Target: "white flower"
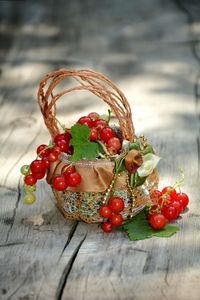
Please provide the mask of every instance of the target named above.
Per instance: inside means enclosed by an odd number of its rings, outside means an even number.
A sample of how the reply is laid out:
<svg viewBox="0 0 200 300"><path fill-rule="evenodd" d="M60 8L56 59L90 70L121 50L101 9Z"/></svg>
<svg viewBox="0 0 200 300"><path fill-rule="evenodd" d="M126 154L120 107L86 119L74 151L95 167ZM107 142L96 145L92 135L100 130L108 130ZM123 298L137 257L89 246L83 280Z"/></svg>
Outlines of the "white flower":
<svg viewBox="0 0 200 300"><path fill-rule="evenodd" d="M143 156L143 162L141 166L137 169L138 175L141 177L145 177L151 174L161 158L151 153L149 153Z"/></svg>

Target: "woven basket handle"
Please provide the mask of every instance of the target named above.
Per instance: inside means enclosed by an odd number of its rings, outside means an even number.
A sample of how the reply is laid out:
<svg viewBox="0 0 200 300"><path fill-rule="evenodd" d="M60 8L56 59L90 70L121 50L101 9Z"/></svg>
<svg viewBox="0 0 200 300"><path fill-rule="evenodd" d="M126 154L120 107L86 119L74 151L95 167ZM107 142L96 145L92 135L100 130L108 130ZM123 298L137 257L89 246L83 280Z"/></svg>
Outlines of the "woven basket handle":
<svg viewBox="0 0 200 300"><path fill-rule="evenodd" d="M56 103L62 95L78 90L87 90L94 94L100 98L109 105L111 109L118 119L119 124L122 131L123 138L127 140L132 141L135 134L132 119L130 106L126 98L122 92L106 77L101 73L89 70L70 70L63 69L50 73L41 81L38 92L38 102L42 113L44 118L44 121L52 137L54 137L59 133L60 133L56 119ZM58 84L68 77L73 77L78 84L68 89L66 89L61 92L54 94L54 90Z"/></svg>

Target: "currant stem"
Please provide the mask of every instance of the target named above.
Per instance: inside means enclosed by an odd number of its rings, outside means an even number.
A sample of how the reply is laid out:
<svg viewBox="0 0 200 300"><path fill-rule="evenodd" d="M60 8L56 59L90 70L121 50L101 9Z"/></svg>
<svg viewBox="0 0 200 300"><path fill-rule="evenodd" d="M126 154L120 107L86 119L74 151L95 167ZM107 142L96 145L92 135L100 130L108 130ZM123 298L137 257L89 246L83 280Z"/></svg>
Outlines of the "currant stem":
<svg viewBox="0 0 200 300"><path fill-rule="evenodd" d="M64 124L62 124L55 116L55 120L60 126L63 130L65 133L67 130L67 129Z"/></svg>

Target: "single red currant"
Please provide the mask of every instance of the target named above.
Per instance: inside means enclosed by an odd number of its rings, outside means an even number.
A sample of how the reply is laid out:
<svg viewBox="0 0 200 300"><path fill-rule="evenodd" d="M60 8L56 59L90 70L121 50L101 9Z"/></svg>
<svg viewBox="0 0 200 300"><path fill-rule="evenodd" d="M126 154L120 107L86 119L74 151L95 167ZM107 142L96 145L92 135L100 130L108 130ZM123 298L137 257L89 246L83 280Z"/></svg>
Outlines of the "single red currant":
<svg viewBox="0 0 200 300"><path fill-rule="evenodd" d="M112 212L110 208L108 206L104 205L102 207L101 205L99 212L100 216L104 217L105 218L110 218L112 214Z"/></svg>
<svg viewBox="0 0 200 300"><path fill-rule="evenodd" d="M73 153L73 147L72 146L68 146L68 148L66 152L67 154L72 155Z"/></svg>
<svg viewBox="0 0 200 300"><path fill-rule="evenodd" d="M37 182L37 178L32 174L28 175L27 174L24 178L24 181L26 185L33 185Z"/></svg>
<svg viewBox="0 0 200 300"><path fill-rule="evenodd" d="M57 146L55 146L51 149L51 153L53 153L58 156L61 154L61 148L60 147L56 145Z"/></svg>
<svg viewBox="0 0 200 300"><path fill-rule="evenodd" d="M66 178L68 175L76 172L75 167L71 165L66 165L66 167L63 173L63 174Z"/></svg>
<svg viewBox="0 0 200 300"><path fill-rule="evenodd" d="M71 135L67 130L64 134L64 139L68 144L71 138Z"/></svg>
<svg viewBox="0 0 200 300"><path fill-rule="evenodd" d="M44 170L40 172L34 173L34 177L37 179L41 179L45 177L46 173L46 171Z"/></svg>
<svg viewBox="0 0 200 300"><path fill-rule="evenodd" d="M90 141L97 141L98 139L98 133L97 129L93 128L91 129L90 138L89 136Z"/></svg>
<svg viewBox="0 0 200 300"><path fill-rule="evenodd" d="M112 216L110 218L111 225L114 227L116 226L120 226L122 224L123 220L123 218L121 214L112 214Z"/></svg>
<svg viewBox="0 0 200 300"><path fill-rule="evenodd" d="M101 226L102 230L107 233L113 232L112 231L112 226L110 222L104 222Z"/></svg>
<svg viewBox="0 0 200 300"><path fill-rule="evenodd" d="M189 202L189 196L188 198L187 194L180 192L182 193L177 193L176 200L180 202L182 204L183 210L186 208Z"/></svg>
<svg viewBox="0 0 200 300"><path fill-rule="evenodd" d="M107 126L108 126L108 122L104 120L100 119L96 121L93 123L93 125L97 130L98 131L100 132L101 130Z"/></svg>
<svg viewBox="0 0 200 300"><path fill-rule="evenodd" d="M114 212L117 213L121 212L124 208L125 207L124 202L125 201L121 198L116 196L117 197L110 198L109 202L108 203L109 208Z"/></svg>
<svg viewBox="0 0 200 300"><path fill-rule="evenodd" d="M30 168L33 174L34 173L43 172L46 168L45 164L43 160L35 160L31 163Z"/></svg>
<svg viewBox="0 0 200 300"><path fill-rule="evenodd" d="M121 143L119 139L120 138L114 137L113 137L109 139L107 143L107 147L109 152L112 154L117 154L121 148Z"/></svg>
<svg viewBox="0 0 200 300"><path fill-rule="evenodd" d="M88 114L88 117L93 121L97 121L99 119L100 115L99 114L95 112L92 112Z"/></svg>
<svg viewBox="0 0 200 300"><path fill-rule="evenodd" d="M161 210L163 215L170 221L176 219L178 215L178 213L175 207L171 206L163 206L162 210Z"/></svg>
<svg viewBox="0 0 200 300"><path fill-rule="evenodd" d="M169 193L169 195L172 199L176 199L177 192L176 191L173 187L169 186L168 186L164 188L163 187L162 193L163 195L167 193Z"/></svg>
<svg viewBox="0 0 200 300"><path fill-rule="evenodd" d="M63 152L67 152L69 146L68 145L66 141L64 140L59 140L56 144L61 150Z"/></svg>
<svg viewBox="0 0 200 300"><path fill-rule="evenodd" d="M75 172L73 173L72 173L67 176L67 181L69 186L74 187L78 185L78 183L79 185L81 181L81 177L79 173Z"/></svg>
<svg viewBox="0 0 200 300"><path fill-rule="evenodd" d="M37 151L36 151L39 156L39 157L43 158L48 156L51 151L50 148L47 148L47 145L43 144L39 146L38 145Z"/></svg>
<svg viewBox="0 0 200 300"><path fill-rule="evenodd" d="M63 134L59 134L55 136L54 141L57 145L58 141L63 140L65 140L65 133L61 133Z"/></svg>
<svg viewBox="0 0 200 300"><path fill-rule="evenodd" d="M58 160L58 155L52 152L48 155L48 159L50 162L54 162Z"/></svg>
<svg viewBox="0 0 200 300"><path fill-rule="evenodd" d="M183 208L182 204L178 201L174 200L172 204L170 205L176 208L175 209L177 210L178 215L180 215L182 213L183 209Z"/></svg>
<svg viewBox="0 0 200 300"><path fill-rule="evenodd" d="M100 137L103 142L106 143L107 143L109 139L113 137L114 134L112 129L109 127L105 128L103 128L100 133Z"/></svg>
<svg viewBox="0 0 200 300"><path fill-rule="evenodd" d="M77 123L81 124L82 125L86 125L90 128L94 127L93 126L93 122L90 117L84 116L85 117L81 117L78 121Z"/></svg>
<svg viewBox="0 0 200 300"><path fill-rule="evenodd" d="M168 222L164 215L160 213L156 213L158 214L154 214L150 217L149 222L152 228L156 230L162 229L166 226Z"/></svg>
<svg viewBox="0 0 200 300"><path fill-rule="evenodd" d="M48 158L49 157L44 157L42 160L44 161L46 169L49 169L50 167L50 162Z"/></svg>
<svg viewBox="0 0 200 300"><path fill-rule="evenodd" d="M65 177L66 176L60 175L56 176L53 180L53 186L56 190L61 191L62 191L66 189L68 185L66 180Z"/></svg>

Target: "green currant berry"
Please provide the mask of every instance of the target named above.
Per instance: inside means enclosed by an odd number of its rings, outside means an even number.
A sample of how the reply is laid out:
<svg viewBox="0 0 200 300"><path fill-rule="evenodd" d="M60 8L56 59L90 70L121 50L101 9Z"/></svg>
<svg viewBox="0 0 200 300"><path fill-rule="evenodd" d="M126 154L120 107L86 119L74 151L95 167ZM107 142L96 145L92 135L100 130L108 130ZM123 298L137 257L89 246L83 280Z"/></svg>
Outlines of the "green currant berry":
<svg viewBox="0 0 200 300"><path fill-rule="evenodd" d="M32 186L28 185L23 186L25 187L25 191L31 193L36 191L36 185L30 185Z"/></svg>
<svg viewBox="0 0 200 300"><path fill-rule="evenodd" d="M36 198L34 194L30 193L26 194L28 195L25 195L24 199L24 203L29 205L33 204L36 200Z"/></svg>
<svg viewBox="0 0 200 300"><path fill-rule="evenodd" d="M29 165L23 165L20 170L22 175L26 175L25 176L29 174L30 173L30 169Z"/></svg>

